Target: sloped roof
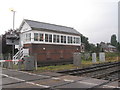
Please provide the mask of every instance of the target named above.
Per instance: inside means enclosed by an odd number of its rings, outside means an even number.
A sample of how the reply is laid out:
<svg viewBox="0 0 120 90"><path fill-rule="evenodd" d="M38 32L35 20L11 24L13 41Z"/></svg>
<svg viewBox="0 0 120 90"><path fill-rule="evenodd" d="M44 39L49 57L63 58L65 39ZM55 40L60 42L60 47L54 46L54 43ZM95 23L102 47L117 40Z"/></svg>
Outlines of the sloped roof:
<svg viewBox="0 0 120 90"><path fill-rule="evenodd" d="M102 48L116 48L116 47L109 44L103 43L100 44Z"/></svg>
<svg viewBox="0 0 120 90"><path fill-rule="evenodd" d="M25 22L34 30L35 29L39 30L40 29L44 29L50 31L60 32L73 34L80 35L81 35L78 31L70 27L62 26L48 23L41 22L30 20L24 19Z"/></svg>
<svg viewBox="0 0 120 90"><path fill-rule="evenodd" d="M109 45L108 44L108 48L117 48L115 46Z"/></svg>

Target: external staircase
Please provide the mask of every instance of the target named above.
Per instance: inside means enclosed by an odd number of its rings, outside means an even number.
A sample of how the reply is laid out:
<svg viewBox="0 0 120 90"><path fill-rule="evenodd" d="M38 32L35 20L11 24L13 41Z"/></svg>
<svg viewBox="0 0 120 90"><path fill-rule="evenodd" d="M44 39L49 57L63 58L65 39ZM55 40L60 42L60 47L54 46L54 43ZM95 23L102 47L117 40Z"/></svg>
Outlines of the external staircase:
<svg viewBox="0 0 120 90"><path fill-rule="evenodd" d="M22 60L24 57L23 50L25 49L21 48L20 48L18 52L13 56L13 60Z"/></svg>

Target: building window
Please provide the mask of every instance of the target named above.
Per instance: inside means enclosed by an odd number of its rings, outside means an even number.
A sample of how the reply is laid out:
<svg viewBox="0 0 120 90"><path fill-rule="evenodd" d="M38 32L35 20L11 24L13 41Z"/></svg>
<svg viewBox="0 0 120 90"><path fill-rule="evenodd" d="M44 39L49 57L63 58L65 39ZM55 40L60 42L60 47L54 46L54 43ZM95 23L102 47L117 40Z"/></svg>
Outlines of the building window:
<svg viewBox="0 0 120 90"><path fill-rule="evenodd" d="M43 41L44 39L44 35L41 33L39 33L39 41Z"/></svg>
<svg viewBox="0 0 120 90"><path fill-rule="evenodd" d="M75 36L71 36L59 35L46 34L40 33L34 33L34 41L38 41L42 42L46 41L44 42L56 43L67 44L65 43L72 44L80 44L80 37ZM26 35L25 33L25 40L27 41L31 41L31 33L27 33Z"/></svg>
<svg viewBox="0 0 120 90"><path fill-rule="evenodd" d="M76 38L74 36L73 38L73 42L75 45L76 41Z"/></svg>
<svg viewBox="0 0 120 90"><path fill-rule="evenodd" d="M66 43L66 36L64 36L64 43Z"/></svg>
<svg viewBox="0 0 120 90"><path fill-rule="evenodd" d="M61 34L61 43L66 43L66 36L62 36Z"/></svg>
<svg viewBox="0 0 120 90"><path fill-rule="evenodd" d="M48 42L48 34L45 34L45 42Z"/></svg>
<svg viewBox="0 0 120 90"><path fill-rule="evenodd" d="M59 43L59 35L57 35L57 43Z"/></svg>
<svg viewBox="0 0 120 90"><path fill-rule="evenodd" d="M70 36L68 36L68 43L72 43L72 37Z"/></svg>
<svg viewBox="0 0 120 90"><path fill-rule="evenodd" d="M34 41L38 41L38 33L34 33Z"/></svg>
<svg viewBox="0 0 120 90"><path fill-rule="evenodd" d="M49 42L52 42L52 34L49 34Z"/></svg>
<svg viewBox="0 0 120 90"><path fill-rule="evenodd" d="M65 37L61 36L61 43L64 43L64 39L63 38Z"/></svg>
<svg viewBox="0 0 120 90"><path fill-rule="evenodd" d="M53 35L53 42L56 43L57 41L56 35Z"/></svg>
<svg viewBox="0 0 120 90"><path fill-rule="evenodd" d="M31 33L28 33L28 41L31 41Z"/></svg>
<svg viewBox="0 0 120 90"><path fill-rule="evenodd" d="M76 44L80 44L80 38L76 38Z"/></svg>
<svg viewBox="0 0 120 90"><path fill-rule="evenodd" d="M26 35L25 33L25 41L31 41L31 33L27 33Z"/></svg>
<svg viewBox="0 0 120 90"><path fill-rule="evenodd" d="M70 37L70 42L72 45L72 37Z"/></svg>
<svg viewBox="0 0 120 90"><path fill-rule="evenodd" d="M67 38L67 42L70 43L69 40L70 42L69 37L69 35Z"/></svg>
<svg viewBox="0 0 120 90"><path fill-rule="evenodd" d="M45 42L52 42L52 34L45 34Z"/></svg>

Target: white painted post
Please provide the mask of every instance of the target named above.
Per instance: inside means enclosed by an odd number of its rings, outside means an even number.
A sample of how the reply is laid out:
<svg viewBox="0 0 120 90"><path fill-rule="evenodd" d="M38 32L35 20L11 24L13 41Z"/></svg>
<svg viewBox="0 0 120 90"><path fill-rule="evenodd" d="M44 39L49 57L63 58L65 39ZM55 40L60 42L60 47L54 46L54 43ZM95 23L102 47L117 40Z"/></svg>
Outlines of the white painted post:
<svg viewBox="0 0 120 90"><path fill-rule="evenodd" d="M95 63L96 63L96 53L92 53L92 62Z"/></svg>
<svg viewBox="0 0 120 90"><path fill-rule="evenodd" d="M105 53L104 52L100 52L99 54L99 58L100 62L105 62Z"/></svg>
<svg viewBox="0 0 120 90"><path fill-rule="evenodd" d="M81 53L74 53L73 56L73 64L76 66L80 66L81 64Z"/></svg>

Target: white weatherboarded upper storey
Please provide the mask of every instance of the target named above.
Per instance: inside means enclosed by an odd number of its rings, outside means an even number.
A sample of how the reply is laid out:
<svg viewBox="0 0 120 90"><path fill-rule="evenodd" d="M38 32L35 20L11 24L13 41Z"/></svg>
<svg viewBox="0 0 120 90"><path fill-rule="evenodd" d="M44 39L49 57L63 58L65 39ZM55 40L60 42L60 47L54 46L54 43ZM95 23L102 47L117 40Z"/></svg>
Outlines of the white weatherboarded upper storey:
<svg viewBox="0 0 120 90"><path fill-rule="evenodd" d="M46 23L40 22L29 20L24 19L19 29L20 29L21 34L20 36L20 40L22 47L25 44L35 43L38 44L54 44L58 45L56 44L60 45L58 44L65 45L75 45L80 46L81 44L81 36L80 38L81 34L79 32L72 28L63 26L57 25Z"/></svg>

